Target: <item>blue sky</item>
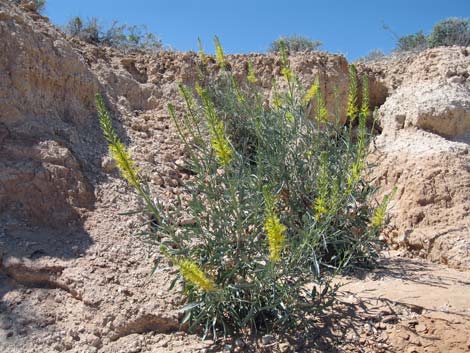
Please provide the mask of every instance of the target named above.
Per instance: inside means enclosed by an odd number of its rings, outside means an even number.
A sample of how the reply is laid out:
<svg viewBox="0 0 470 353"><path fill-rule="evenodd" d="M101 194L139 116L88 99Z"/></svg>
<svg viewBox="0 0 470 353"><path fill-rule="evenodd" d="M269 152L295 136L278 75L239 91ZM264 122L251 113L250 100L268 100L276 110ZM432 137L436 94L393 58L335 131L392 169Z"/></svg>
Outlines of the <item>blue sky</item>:
<svg viewBox="0 0 470 353"><path fill-rule="evenodd" d="M48 0L45 13L54 24L62 25L75 15L79 15L85 18L98 17L103 25L108 25L114 20L127 24L146 24L149 30L157 34L164 43L178 50L197 50L197 36L201 38L208 52L213 50L212 41L213 35L218 34L226 53L265 52L271 41L283 35L298 34L320 40L324 43L322 50L344 54L351 60L364 55L373 49L380 49L387 53L394 47L395 39L391 34L383 29L384 22L400 36L422 30L429 32L435 23L447 17L470 17L470 0L344 0L322 1L294 0L287 1L273 0L139 0Z"/></svg>

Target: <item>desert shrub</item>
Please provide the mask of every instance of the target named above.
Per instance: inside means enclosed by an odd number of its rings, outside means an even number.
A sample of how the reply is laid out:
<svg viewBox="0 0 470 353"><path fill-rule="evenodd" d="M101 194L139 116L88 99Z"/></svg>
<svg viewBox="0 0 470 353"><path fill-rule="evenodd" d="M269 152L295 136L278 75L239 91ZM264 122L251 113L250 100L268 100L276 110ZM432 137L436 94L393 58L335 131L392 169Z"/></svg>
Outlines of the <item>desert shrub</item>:
<svg viewBox="0 0 470 353"><path fill-rule="evenodd" d="M67 23L64 28L65 33L70 36L78 38L89 43L113 47L126 50L135 50L154 51L162 49L162 44L155 34L148 32L146 26L142 25L139 26L135 25L129 26L124 24L120 24L115 20L108 29L104 29L96 17L88 20L84 20L80 17L76 16Z"/></svg>
<svg viewBox="0 0 470 353"><path fill-rule="evenodd" d="M272 42L269 47L268 51L272 53L280 52L281 48L281 42L285 46L289 53L290 52L310 51L317 50L322 44L322 42L317 40L312 40L307 37L298 35L292 35L290 36L284 36L277 39Z"/></svg>
<svg viewBox="0 0 470 353"><path fill-rule="evenodd" d="M34 7L34 11L41 13L44 11L46 4L46 0L10 0L14 3L19 5L22 4L31 3Z"/></svg>
<svg viewBox="0 0 470 353"><path fill-rule="evenodd" d="M112 128L112 121L101 97L97 96L97 105L102 129L112 154L124 177L142 199L144 212L151 215L150 220L140 233L148 242L159 247L160 261L164 259L180 270L170 288L180 279L188 304L182 309L186 314L183 320L192 329L202 328L205 336L211 332L213 336L243 332L301 330L311 328L317 314L334 301L335 289L330 280L335 273L355 266L371 264L378 254L377 233L384 222L387 199L375 210L368 205L374 190L364 178L369 169L366 159L370 134L365 122L369 117L367 80L363 80L362 107L357 106L358 85L355 67L350 68L351 82L347 113L350 123L343 127L338 123L340 111L332 115L326 110L320 82L316 80L308 90L304 90L290 68L286 50L281 43L282 74L286 89L274 88L270 104L265 104L254 73L249 73L247 81L237 81L229 69L220 44L216 38L216 58L221 74L214 80L206 80L204 63L200 68L201 80L194 89L180 85L180 93L186 104L186 109L179 114L171 103L169 110L182 141L188 149L187 167L195 176L195 181L185 183L187 203L181 201L168 210L152 198L129 153ZM177 221L189 215L195 223ZM314 117L308 116L308 111L314 111ZM206 55L201 51L201 62Z"/></svg>
<svg viewBox="0 0 470 353"><path fill-rule="evenodd" d="M84 20L80 17L76 16L69 21L65 26L64 31L70 36L78 38L89 43L98 44L101 40L101 32L102 30L97 18L92 18L88 20Z"/></svg>
<svg viewBox="0 0 470 353"><path fill-rule="evenodd" d="M403 51L410 51L417 50L417 51L426 49L428 46L427 36L421 31L417 32L418 33L403 36L398 39L396 47L396 51L402 52Z"/></svg>
<svg viewBox="0 0 470 353"><path fill-rule="evenodd" d="M148 31L146 25L134 25L128 26L124 25L120 25L116 22L114 22L111 27L104 32L101 41L104 45L131 50L140 49L138 50L155 51L162 49L162 44L156 35Z"/></svg>
<svg viewBox="0 0 470 353"><path fill-rule="evenodd" d="M357 59L356 61L361 62L366 62L380 60L386 57L385 53L380 49L374 49L364 56Z"/></svg>
<svg viewBox="0 0 470 353"><path fill-rule="evenodd" d="M427 39L430 47L445 46L459 45L460 46L470 46L470 23L467 19L455 18L448 18L436 24Z"/></svg>
<svg viewBox="0 0 470 353"><path fill-rule="evenodd" d="M470 46L470 23L468 19L457 18L448 18L435 24L430 34L426 35L422 30L417 33L399 37L386 26L384 28L388 30L397 37L397 43L395 49L396 52L414 51L420 51L428 48L432 48L440 46L451 46L455 45L462 46Z"/></svg>

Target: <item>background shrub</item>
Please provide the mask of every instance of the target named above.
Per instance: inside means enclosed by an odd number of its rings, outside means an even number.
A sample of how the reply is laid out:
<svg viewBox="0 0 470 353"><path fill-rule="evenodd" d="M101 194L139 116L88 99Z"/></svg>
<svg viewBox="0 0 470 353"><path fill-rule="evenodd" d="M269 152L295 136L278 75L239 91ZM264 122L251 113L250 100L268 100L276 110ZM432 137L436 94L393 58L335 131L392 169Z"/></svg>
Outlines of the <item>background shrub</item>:
<svg viewBox="0 0 470 353"><path fill-rule="evenodd" d="M70 36L75 37L92 44L108 46L126 50L133 50L156 51L162 49L163 45L155 34L148 32L146 26L142 25L139 26L135 25L129 26L124 24L120 24L115 20L108 29L103 29L97 18L92 18L88 20L84 20L80 17L76 16L67 23L64 28L65 33Z"/></svg>
<svg viewBox="0 0 470 353"><path fill-rule="evenodd" d="M380 60L386 57L386 54L380 49L374 49L364 56L357 59L356 61L360 62L364 62Z"/></svg>
<svg viewBox="0 0 470 353"><path fill-rule="evenodd" d="M317 40L312 40L307 37L298 35L293 35L289 36L284 36L277 39L272 42L269 47L268 52L274 53L279 51L280 53L281 43L285 43L284 44L289 53L304 51L310 51L317 50L322 44L322 42Z"/></svg>
<svg viewBox="0 0 470 353"><path fill-rule="evenodd" d="M377 233L384 222L387 199L375 210L367 205L374 190L364 178L369 168L365 161L368 149L369 133L365 123L369 116L367 81L363 81L363 105L357 106L358 83L355 67L350 68L351 83L348 107L349 125L338 125L340 111L332 114L326 111L320 83L317 79L308 90L303 89L290 67L285 47L281 44L282 73L287 89L281 90L275 85L270 104L266 105L252 72L247 82L236 80L227 66L222 47L216 38L216 59L221 70L218 78L207 85L204 63L199 69L201 80L193 90L180 84L180 93L186 104L186 110L179 115L171 104L169 110L183 142L188 148L187 168L195 174L195 181L185 184L187 203L182 201L169 210L164 210L160 203L152 198L139 176L128 151L114 132L110 117L101 98L97 97L97 106L104 135L123 176L141 197L145 211L152 216L140 234L160 249L160 261L165 260L180 270L171 287L180 279L188 302L182 310L186 313L183 322L188 322L190 329L202 328L205 336L210 333L214 336L241 332L309 330L317 314L333 302L335 290L329 283L335 273L352 267L371 263L378 254ZM188 214L195 220L194 224L179 225L178 220ZM314 117L308 116L309 111L314 111Z"/></svg>
<svg viewBox="0 0 470 353"><path fill-rule="evenodd" d="M451 46L455 45L462 46L470 46L470 22L466 19L452 17L441 21L436 24L429 35L427 35L422 31L417 32L417 33L399 37L397 35L397 42L395 51L399 52L410 51L420 51L428 48L432 48L440 46ZM386 30L390 30L389 28L385 26Z"/></svg>
<svg viewBox="0 0 470 353"><path fill-rule="evenodd" d="M44 11L46 4L46 0L10 0L14 3L18 5L22 4L31 3L32 3L36 12L41 13Z"/></svg>
<svg viewBox="0 0 470 353"><path fill-rule="evenodd" d="M396 51L402 52L403 51L411 51L415 50L419 51L428 48L428 39L426 35L421 31L417 32L417 33L404 36L400 37L397 42L396 47Z"/></svg>
<svg viewBox="0 0 470 353"><path fill-rule="evenodd" d="M101 40L101 27L96 17L88 20L84 21L81 17L77 16L69 21L64 27L64 31L70 36L78 38L89 43L99 44Z"/></svg>
<svg viewBox="0 0 470 353"><path fill-rule="evenodd" d="M460 46L470 46L470 23L467 19L455 18L449 18L442 21L435 25L432 31L428 37L428 42L430 47L445 46L459 45Z"/></svg>

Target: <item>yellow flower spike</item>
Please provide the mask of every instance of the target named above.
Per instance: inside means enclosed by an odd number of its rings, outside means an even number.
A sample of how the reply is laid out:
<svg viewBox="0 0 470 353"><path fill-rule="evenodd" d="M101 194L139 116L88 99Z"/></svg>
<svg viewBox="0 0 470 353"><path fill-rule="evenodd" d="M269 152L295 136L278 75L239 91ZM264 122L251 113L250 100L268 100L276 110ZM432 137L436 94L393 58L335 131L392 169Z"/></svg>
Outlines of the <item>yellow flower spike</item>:
<svg viewBox="0 0 470 353"><path fill-rule="evenodd" d="M207 92L197 83L196 86L196 90L198 94L202 99L205 112L205 115L211 137L211 146L214 151L219 163L222 167L226 167L233 159L233 150L225 134L224 122L217 117L217 113L213 105Z"/></svg>
<svg viewBox="0 0 470 353"><path fill-rule="evenodd" d="M198 95L201 97L204 95L204 90L198 82L197 82L195 86L195 89Z"/></svg>
<svg viewBox="0 0 470 353"><path fill-rule="evenodd" d="M238 102L241 103L245 102L245 98L242 93L239 86L238 82L234 79L233 79L232 83L235 93L236 97Z"/></svg>
<svg viewBox="0 0 470 353"><path fill-rule="evenodd" d="M395 194L397 189L395 187L394 189L390 194L386 195L385 195L383 200L376 210L375 210L373 215L370 220L372 227L376 228L380 228L384 223L386 219L386 216L387 208L391 199L392 198L393 198Z"/></svg>
<svg viewBox="0 0 470 353"><path fill-rule="evenodd" d="M302 101L304 105L307 105L316 95L319 89L319 85L315 82L306 93L303 98Z"/></svg>
<svg viewBox="0 0 470 353"><path fill-rule="evenodd" d="M356 69L354 65L350 65L349 70L349 77L350 81L349 86L349 91L347 105L347 115L350 119L352 121L355 119L358 112L357 101L357 73Z"/></svg>
<svg viewBox="0 0 470 353"><path fill-rule="evenodd" d="M371 223L374 228L380 228L383 224L385 220L386 210L380 207L376 209L371 219Z"/></svg>
<svg viewBox="0 0 470 353"><path fill-rule="evenodd" d="M130 186L136 187L140 186L141 182L137 175L138 175L138 170L135 166L135 162L132 160L130 152L126 148L121 142L117 142L109 145L109 150L112 157L115 161L120 172L123 178L127 180Z"/></svg>
<svg viewBox="0 0 470 353"><path fill-rule="evenodd" d="M233 158L233 151L227 139L222 135L214 134L215 135L211 140L211 146L214 151L219 163L223 168L229 165ZM223 132L223 123L219 122L217 125L221 126L217 129L221 129Z"/></svg>
<svg viewBox="0 0 470 353"><path fill-rule="evenodd" d="M267 235L269 251L269 259L273 262L277 262L280 258L280 256L285 244L285 238L284 234L287 229L280 221L278 216L276 215L275 211L273 198L268 189L264 189L264 194L266 209L266 217L264 227Z"/></svg>
<svg viewBox="0 0 470 353"><path fill-rule="evenodd" d="M349 192L355 183L356 184L359 181L361 177L361 173L364 166L364 162L363 161L359 159L358 161L354 162L351 166L348 177L347 176L347 181Z"/></svg>
<svg viewBox="0 0 470 353"><path fill-rule="evenodd" d="M281 40L279 44L280 48L280 54L281 62L283 67L287 67L289 66L289 62L287 49L284 40Z"/></svg>
<svg viewBox="0 0 470 353"><path fill-rule="evenodd" d="M290 68L288 67L284 67L283 69L282 67L281 73L288 82L290 82L292 78L292 72Z"/></svg>
<svg viewBox="0 0 470 353"><path fill-rule="evenodd" d="M247 79L250 83L255 84L256 84L258 80L257 79L255 75L254 69L253 67L253 63L250 61L248 64L248 72Z"/></svg>
<svg viewBox="0 0 470 353"><path fill-rule="evenodd" d="M269 257L272 262L277 262L280 258L281 251L283 250L285 240L284 233L286 231L286 227L281 223L276 214L271 214L267 216L265 223L265 229L267 233L269 248L270 255Z"/></svg>
<svg viewBox="0 0 470 353"><path fill-rule="evenodd" d="M277 95L276 94L273 98L272 102L273 106L275 109L279 109L282 105L282 99Z"/></svg>
<svg viewBox="0 0 470 353"><path fill-rule="evenodd" d="M197 39L199 51L198 52L200 58L204 66L207 66L207 62L208 60L206 54L205 54L201 39L198 37Z"/></svg>
<svg viewBox="0 0 470 353"><path fill-rule="evenodd" d="M271 98L271 106L276 110L277 110L282 107L283 102L278 90L278 83L276 79L274 78L272 79Z"/></svg>
<svg viewBox="0 0 470 353"><path fill-rule="evenodd" d="M324 215L328 213L328 209L326 204L326 200L321 196L316 199L314 207L315 213L315 218L318 219L319 219Z"/></svg>
<svg viewBox="0 0 470 353"><path fill-rule="evenodd" d="M97 94L95 97L95 103L98 113L100 126L104 136L108 144L109 151L112 157L115 161L122 175L129 183L132 187L140 188L141 182L138 176L138 171L132 158L130 153L123 143L120 140L113 128L111 118L104 101L101 95Z"/></svg>
<svg viewBox="0 0 470 353"><path fill-rule="evenodd" d="M285 115L286 120L291 124L294 123L295 119L294 115L290 112L286 112Z"/></svg>
<svg viewBox="0 0 470 353"><path fill-rule="evenodd" d="M197 264L192 261L187 259L184 259L177 262L178 268L179 266L179 271L186 281L201 289L206 292L213 292L217 290L216 286L212 279L208 278L204 272L197 266Z"/></svg>
<svg viewBox="0 0 470 353"><path fill-rule="evenodd" d="M323 97L320 90L318 90L317 95L317 115L316 117L317 121L322 122L324 122L323 123L327 121L328 113Z"/></svg>
<svg viewBox="0 0 470 353"><path fill-rule="evenodd" d="M370 113L369 102L369 85L367 76L364 76L362 82L362 99L361 112L366 118L368 117Z"/></svg>
<svg viewBox="0 0 470 353"><path fill-rule="evenodd" d="M214 122L210 128L210 132L212 137L211 140L211 146L214 151L219 163L222 167L226 167L232 160L233 155L233 151L228 140L225 135L223 122L219 120L220 121Z"/></svg>
<svg viewBox="0 0 470 353"><path fill-rule="evenodd" d="M214 38L215 49L216 51L216 60L221 69L225 69L227 63L225 57L221 44L218 37L216 35Z"/></svg>

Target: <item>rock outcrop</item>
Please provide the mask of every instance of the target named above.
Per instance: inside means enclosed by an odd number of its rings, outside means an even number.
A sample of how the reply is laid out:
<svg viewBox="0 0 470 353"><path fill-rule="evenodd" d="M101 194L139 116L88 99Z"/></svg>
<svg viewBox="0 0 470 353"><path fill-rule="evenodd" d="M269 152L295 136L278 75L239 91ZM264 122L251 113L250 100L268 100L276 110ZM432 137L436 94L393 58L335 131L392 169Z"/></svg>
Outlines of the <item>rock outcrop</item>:
<svg viewBox="0 0 470 353"><path fill-rule="evenodd" d="M2 214L9 213L15 214L34 223L65 226L79 218L80 210L92 208L94 198L92 186L84 173L85 162L90 156L86 149L88 131L93 125L93 98L100 84L82 59L60 33L39 15L28 16L7 2L1 1L0 6L0 76L0 210Z"/></svg>
<svg viewBox="0 0 470 353"><path fill-rule="evenodd" d="M427 50L415 56L371 64L370 68L392 93L377 113L383 131L376 141L377 150L375 156L378 167L374 173L387 192L396 186L397 190L395 201L390 210L391 222L388 232L388 240L396 247L400 246L415 254L459 268L467 268L470 264L470 82L470 63L469 48L453 47Z"/></svg>

